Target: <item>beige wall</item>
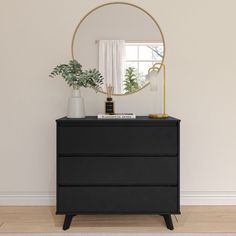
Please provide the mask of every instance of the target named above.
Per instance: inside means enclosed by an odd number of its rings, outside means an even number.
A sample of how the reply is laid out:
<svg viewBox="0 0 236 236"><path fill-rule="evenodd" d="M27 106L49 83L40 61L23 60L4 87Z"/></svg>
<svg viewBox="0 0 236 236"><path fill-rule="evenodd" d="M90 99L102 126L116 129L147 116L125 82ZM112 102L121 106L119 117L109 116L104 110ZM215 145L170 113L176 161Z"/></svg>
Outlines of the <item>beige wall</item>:
<svg viewBox="0 0 236 236"><path fill-rule="evenodd" d="M131 2L137 4L147 10L156 18L162 29L166 40L166 62L168 69L168 113L181 119L181 185L183 200L187 203L203 203L208 199L210 203L226 204L230 201L236 205L236 126L235 122L236 112L236 41L235 14L236 0L174 0L136 0ZM66 105L70 90L61 79L49 79L48 75L54 65L65 62L71 58L70 45L73 32L79 20L90 10L105 1L99 0L0 0L0 7L0 108L1 112L0 133L0 204L40 204L49 203L55 191L55 119L66 114ZM153 105L153 97L146 88L138 94L115 98L117 111L132 111L139 115L145 115L152 111ZM94 115L103 110L105 96L89 90L83 90L83 95L86 100L86 111L88 115Z"/></svg>

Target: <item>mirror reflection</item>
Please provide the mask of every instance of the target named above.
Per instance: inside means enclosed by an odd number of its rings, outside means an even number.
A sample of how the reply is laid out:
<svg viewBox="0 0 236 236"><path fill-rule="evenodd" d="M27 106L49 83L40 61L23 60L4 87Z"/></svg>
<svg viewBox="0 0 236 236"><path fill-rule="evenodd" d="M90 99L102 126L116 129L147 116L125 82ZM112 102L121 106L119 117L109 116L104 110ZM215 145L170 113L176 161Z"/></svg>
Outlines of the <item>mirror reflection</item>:
<svg viewBox="0 0 236 236"><path fill-rule="evenodd" d="M72 51L73 57L81 63L84 68L97 68L104 77L104 83L102 87L102 92L106 92L106 85L112 85L114 89L113 93L116 95L124 95L136 92L146 86L149 82L146 78L149 68L156 63L162 63L164 58L164 42L162 33L157 23L149 14L139 7L130 4L120 3L110 3L99 7L90 12L80 23L77 28L74 35L72 45Z"/></svg>

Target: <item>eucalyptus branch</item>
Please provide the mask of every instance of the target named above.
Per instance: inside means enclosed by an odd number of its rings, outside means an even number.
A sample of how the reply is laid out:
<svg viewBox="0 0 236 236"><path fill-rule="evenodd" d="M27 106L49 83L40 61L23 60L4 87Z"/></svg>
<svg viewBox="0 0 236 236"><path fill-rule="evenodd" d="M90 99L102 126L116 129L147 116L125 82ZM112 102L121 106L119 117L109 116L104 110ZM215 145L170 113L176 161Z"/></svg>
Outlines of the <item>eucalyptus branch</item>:
<svg viewBox="0 0 236 236"><path fill-rule="evenodd" d="M49 76L52 78L56 77L56 76L60 75L64 78L68 85L74 89L78 89L81 87L89 88L93 88L97 91L103 83L103 77L98 70L94 69L84 70L83 72L82 67L81 63L80 65L76 60L70 60L68 64L61 64L55 67Z"/></svg>

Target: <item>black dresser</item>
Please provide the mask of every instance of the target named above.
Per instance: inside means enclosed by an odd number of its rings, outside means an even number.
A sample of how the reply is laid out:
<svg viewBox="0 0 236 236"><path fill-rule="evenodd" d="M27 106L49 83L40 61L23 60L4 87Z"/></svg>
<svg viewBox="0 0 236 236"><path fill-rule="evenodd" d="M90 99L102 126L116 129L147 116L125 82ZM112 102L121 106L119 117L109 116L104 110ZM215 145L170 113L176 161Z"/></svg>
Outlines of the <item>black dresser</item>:
<svg viewBox="0 0 236 236"><path fill-rule="evenodd" d="M180 214L180 180L179 176L180 168L180 120L171 117L164 119L150 119L147 117L138 117L135 119L120 120L116 119L112 120L102 120L95 117L87 117L84 119L74 119L62 118L57 120L57 214L65 214L65 219L63 229L65 230L69 228L73 217L77 214L102 213L124 214L128 213L137 214L159 214L163 216L165 220L167 228L173 229L171 214Z"/></svg>

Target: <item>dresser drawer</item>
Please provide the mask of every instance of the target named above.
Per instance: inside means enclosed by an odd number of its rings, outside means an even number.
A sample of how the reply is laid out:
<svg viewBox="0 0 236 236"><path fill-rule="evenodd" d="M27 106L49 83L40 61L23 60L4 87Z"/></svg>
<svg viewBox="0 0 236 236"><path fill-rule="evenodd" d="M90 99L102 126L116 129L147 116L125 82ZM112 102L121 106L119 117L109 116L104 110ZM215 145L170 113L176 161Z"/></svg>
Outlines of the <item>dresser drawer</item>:
<svg viewBox="0 0 236 236"><path fill-rule="evenodd" d="M133 154L160 155L177 155L178 151L178 131L177 124L173 123L172 125L164 126L125 126L127 127L119 126L72 126L58 127L58 151L60 155L75 154L113 154L120 155L124 154L129 155Z"/></svg>
<svg viewBox="0 0 236 236"><path fill-rule="evenodd" d="M59 187L58 192L57 213L104 213L179 213L178 200L177 187Z"/></svg>
<svg viewBox="0 0 236 236"><path fill-rule="evenodd" d="M176 185L178 180L177 176L178 164L178 157L60 157L58 160L58 182L62 185Z"/></svg>

